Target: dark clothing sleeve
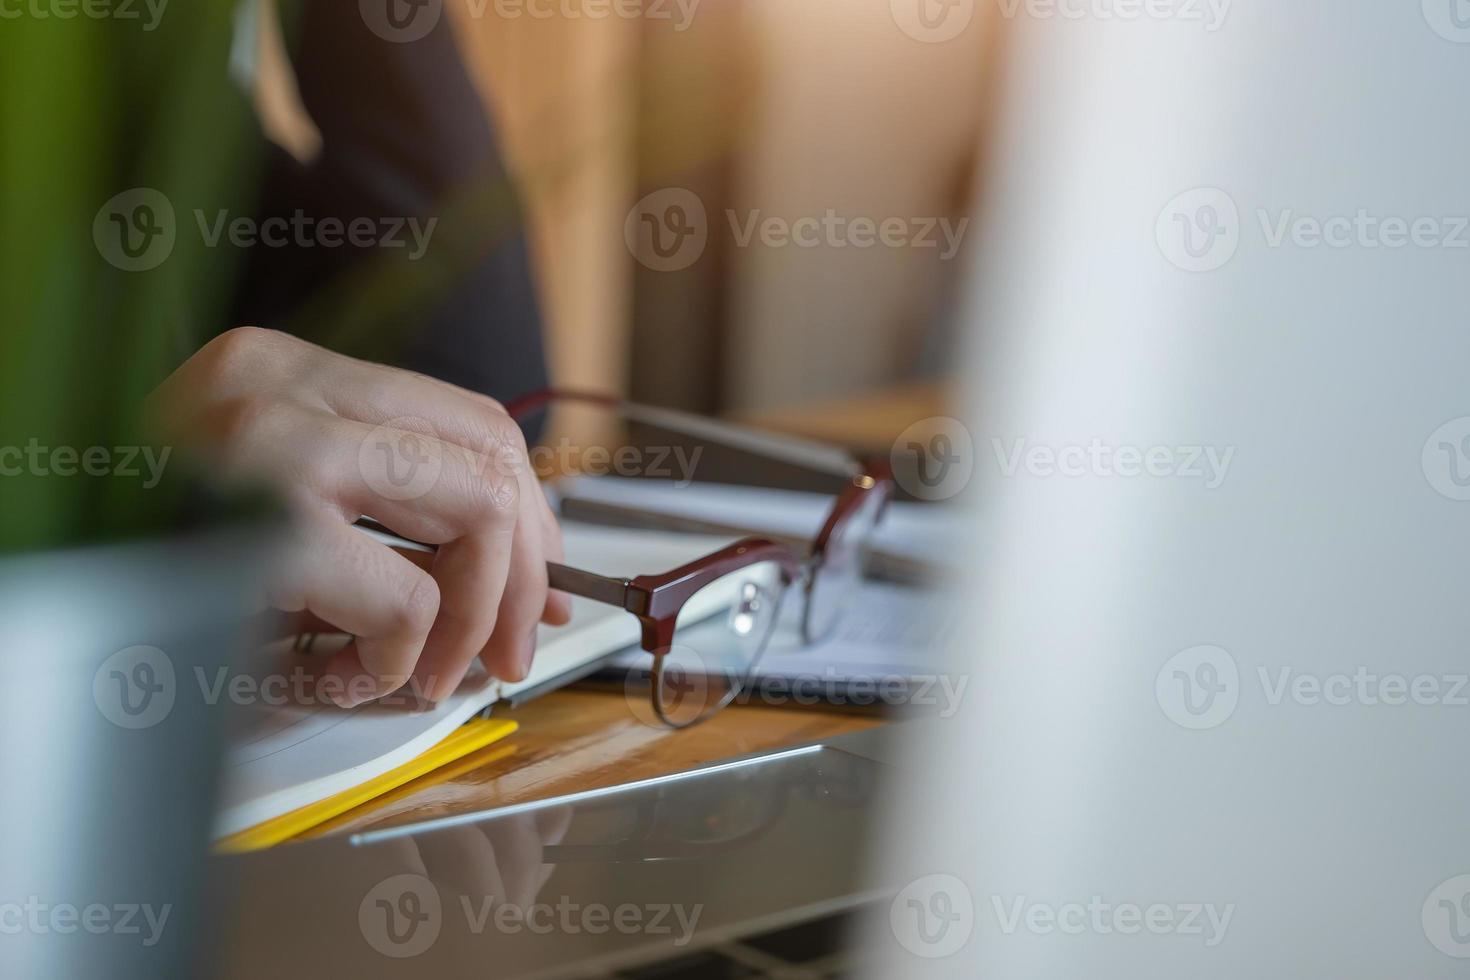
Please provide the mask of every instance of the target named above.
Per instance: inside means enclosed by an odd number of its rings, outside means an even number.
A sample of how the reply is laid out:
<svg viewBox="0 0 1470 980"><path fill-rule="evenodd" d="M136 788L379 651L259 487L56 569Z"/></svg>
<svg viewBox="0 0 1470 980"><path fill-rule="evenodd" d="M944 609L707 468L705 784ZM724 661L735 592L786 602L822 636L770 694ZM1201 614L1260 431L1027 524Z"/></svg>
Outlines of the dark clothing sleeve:
<svg viewBox="0 0 1470 980"><path fill-rule="evenodd" d="M503 400L546 386L546 370L523 222L484 107L468 76L446 15L422 38L392 41L373 32L352 0L302 0L287 34L302 101L323 137L319 156L304 165L273 145L269 150L259 217L293 220L319 230L324 219L373 219L379 235L396 229L402 248L326 246L295 233L287 246L249 248L236 305L236 321L287 330L338 350L422 372ZM402 303L363 303L361 286L382 283L375 264L389 262L413 285ZM426 253L414 261L410 217L423 229L436 217ZM475 207L496 200L495 220L480 220Z"/></svg>

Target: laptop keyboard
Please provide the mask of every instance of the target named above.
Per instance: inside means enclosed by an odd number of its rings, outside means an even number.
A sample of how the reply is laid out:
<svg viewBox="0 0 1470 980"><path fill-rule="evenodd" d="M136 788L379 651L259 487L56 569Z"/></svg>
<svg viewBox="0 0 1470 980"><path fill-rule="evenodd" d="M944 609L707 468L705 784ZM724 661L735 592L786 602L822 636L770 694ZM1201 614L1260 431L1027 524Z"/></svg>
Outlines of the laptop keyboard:
<svg viewBox="0 0 1470 980"><path fill-rule="evenodd" d="M684 956L616 973L623 980L739 980L743 978L780 978L784 980L810 980L848 976L854 963L851 944L846 940L856 914L849 911L733 941Z"/></svg>

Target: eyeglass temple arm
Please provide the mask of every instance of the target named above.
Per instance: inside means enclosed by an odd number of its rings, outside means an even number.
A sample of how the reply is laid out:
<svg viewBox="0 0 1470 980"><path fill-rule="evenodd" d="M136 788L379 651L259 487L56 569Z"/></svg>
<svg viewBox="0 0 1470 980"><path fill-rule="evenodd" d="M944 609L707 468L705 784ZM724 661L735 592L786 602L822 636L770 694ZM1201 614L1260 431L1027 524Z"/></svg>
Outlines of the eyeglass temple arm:
<svg viewBox="0 0 1470 980"><path fill-rule="evenodd" d="M630 606L630 600L637 595L626 580L600 575L552 562L546 562L550 588L635 612L641 611Z"/></svg>
<svg viewBox="0 0 1470 980"><path fill-rule="evenodd" d="M553 562L546 562L549 588L637 612L629 602L639 595L630 588L630 583L622 579L596 574ZM359 531L393 548L431 554L437 553L437 546L402 537L372 518L362 517L354 524Z"/></svg>
<svg viewBox="0 0 1470 980"><path fill-rule="evenodd" d="M804 468L849 478L861 475L864 467L854 456L842 449L819 441L768 432L683 411L646 405L599 394L571 390L547 389L514 400L505 406L511 417L520 417L553 401L570 401L594 404L620 412L629 419L782 461Z"/></svg>

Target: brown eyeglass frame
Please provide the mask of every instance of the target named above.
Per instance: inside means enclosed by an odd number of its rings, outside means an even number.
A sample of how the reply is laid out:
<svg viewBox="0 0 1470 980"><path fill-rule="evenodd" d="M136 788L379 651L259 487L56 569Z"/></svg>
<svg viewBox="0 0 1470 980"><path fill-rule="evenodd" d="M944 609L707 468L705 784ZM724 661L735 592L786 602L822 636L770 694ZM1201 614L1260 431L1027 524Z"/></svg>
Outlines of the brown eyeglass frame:
<svg viewBox="0 0 1470 980"><path fill-rule="evenodd" d="M684 728L712 715L741 693L733 684L726 697L689 722L667 718L658 698L664 658L671 648L678 617L686 602L704 586L741 568L761 561L775 561L783 571L783 591L798 580L804 580L806 608L809 612L811 593L828 547L844 523L878 493L880 516L892 493L892 471L885 459L864 460L828 444L756 430L740 425L680 411L647 406L603 394L547 388L506 403L506 412L517 421L554 402L586 403L616 412L630 419L780 460L802 467L843 476L847 481L803 560L787 544L759 536L746 537L668 572L624 578L601 575L553 562L546 563L550 588L627 610L640 620L641 646L655 658L650 695L656 715L669 727ZM438 550L433 546L403 539L376 522L366 518L358 522L391 545L422 551ZM807 643L820 638L810 635L809 616L803 611L803 633Z"/></svg>

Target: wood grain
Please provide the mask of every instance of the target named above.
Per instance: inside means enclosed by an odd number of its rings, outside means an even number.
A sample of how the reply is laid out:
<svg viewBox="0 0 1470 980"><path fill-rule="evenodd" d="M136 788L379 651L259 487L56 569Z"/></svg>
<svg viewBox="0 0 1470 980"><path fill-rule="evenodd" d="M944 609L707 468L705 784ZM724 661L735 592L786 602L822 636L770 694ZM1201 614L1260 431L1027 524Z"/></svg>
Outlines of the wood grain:
<svg viewBox="0 0 1470 980"><path fill-rule="evenodd" d="M731 706L700 725L677 731L641 722L620 693L573 688L553 693L501 715L520 722L520 730L503 742L491 745L443 771L426 776L301 835L305 838L399 826L434 818L548 798L677 772L742 754L794 745L862 730L883 723L877 714L859 714L806 707Z"/></svg>

